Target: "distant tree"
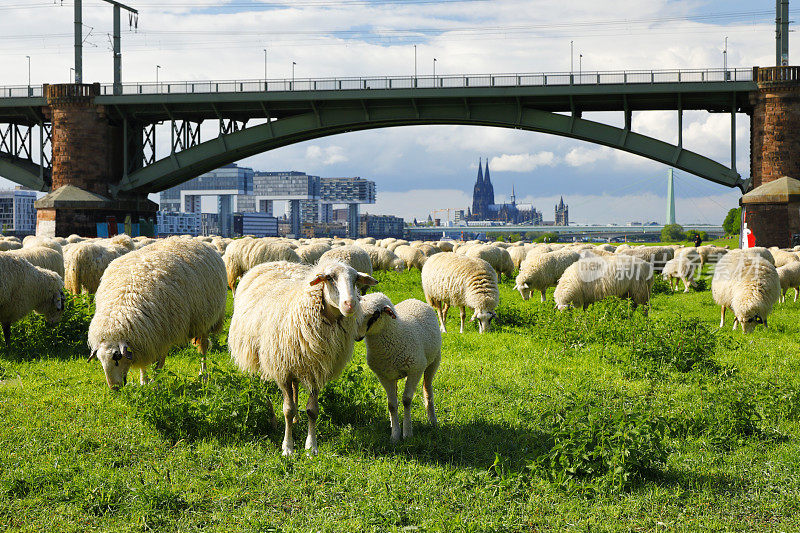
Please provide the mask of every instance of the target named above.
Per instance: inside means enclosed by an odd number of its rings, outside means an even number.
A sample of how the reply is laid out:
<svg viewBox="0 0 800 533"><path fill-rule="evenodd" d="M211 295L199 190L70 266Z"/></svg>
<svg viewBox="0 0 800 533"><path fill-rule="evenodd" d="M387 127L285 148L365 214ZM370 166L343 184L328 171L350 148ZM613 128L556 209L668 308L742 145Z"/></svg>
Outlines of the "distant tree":
<svg viewBox="0 0 800 533"><path fill-rule="evenodd" d="M529 231L524 234L524 238L529 241L534 241L539 237L540 237L542 233L541 232L533 231Z"/></svg>
<svg viewBox="0 0 800 533"><path fill-rule="evenodd" d="M685 240L690 242L694 242L696 235L699 235L702 241L706 241L708 238L707 232L703 231L692 230L688 230L685 235Z"/></svg>
<svg viewBox="0 0 800 533"><path fill-rule="evenodd" d="M504 235L502 234L497 234L496 237L496 242L506 242L506 239Z"/></svg>
<svg viewBox="0 0 800 533"><path fill-rule="evenodd" d="M671 224L664 226L661 232L661 239L663 242L678 241L683 239L685 235L684 229L681 225L677 224Z"/></svg>
<svg viewBox="0 0 800 533"><path fill-rule="evenodd" d="M543 233L535 239L536 242L551 243L558 242L559 236L558 232L546 232Z"/></svg>
<svg viewBox="0 0 800 533"><path fill-rule="evenodd" d="M741 208L737 207L729 210L722 224L722 226L727 235L737 235L740 233L741 223Z"/></svg>
<svg viewBox="0 0 800 533"><path fill-rule="evenodd" d="M515 233L508 235L508 242L512 242L511 243L520 241L522 239L521 238L520 234Z"/></svg>

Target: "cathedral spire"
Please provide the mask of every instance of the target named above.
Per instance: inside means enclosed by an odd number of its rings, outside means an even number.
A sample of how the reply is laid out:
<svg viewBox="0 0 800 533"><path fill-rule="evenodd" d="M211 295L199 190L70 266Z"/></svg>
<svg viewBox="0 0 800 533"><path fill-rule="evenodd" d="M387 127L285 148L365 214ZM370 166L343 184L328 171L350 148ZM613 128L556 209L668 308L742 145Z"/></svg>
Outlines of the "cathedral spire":
<svg viewBox="0 0 800 533"><path fill-rule="evenodd" d="M483 173L481 161L481 159L479 156L479 161L477 179L478 183L479 183L483 182Z"/></svg>
<svg viewBox="0 0 800 533"><path fill-rule="evenodd" d="M511 204L514 205L516 204L515 191L514 185L512 182L512 187L511 200Z"/></svg>
<svg viewBox="0 0 800 533"><path fill-rule="evenodd" d="M484 175L485 179L489 184L490 182L489 165L489 161L487 157L485 164L485 171Z"/></svg>

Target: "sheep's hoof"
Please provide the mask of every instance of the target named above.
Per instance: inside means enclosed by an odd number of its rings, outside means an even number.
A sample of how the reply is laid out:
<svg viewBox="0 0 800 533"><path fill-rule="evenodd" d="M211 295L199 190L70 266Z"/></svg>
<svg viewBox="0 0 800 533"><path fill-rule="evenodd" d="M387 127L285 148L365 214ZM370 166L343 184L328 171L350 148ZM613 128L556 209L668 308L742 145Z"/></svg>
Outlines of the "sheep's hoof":
<svg viewBox="0 0 800 533"><path fill-rule="evenodd" d="M401 441L401 437L400 433L393 433L391 436L391 440L392 444L396 444L400 442Z"/></svg>
<svg viewBox="0 0 800 533"><path fill-rule="evenodd" d="M293 449L291 449L284 447L282 450L282 455L287 457L293 455Z"/></svg>

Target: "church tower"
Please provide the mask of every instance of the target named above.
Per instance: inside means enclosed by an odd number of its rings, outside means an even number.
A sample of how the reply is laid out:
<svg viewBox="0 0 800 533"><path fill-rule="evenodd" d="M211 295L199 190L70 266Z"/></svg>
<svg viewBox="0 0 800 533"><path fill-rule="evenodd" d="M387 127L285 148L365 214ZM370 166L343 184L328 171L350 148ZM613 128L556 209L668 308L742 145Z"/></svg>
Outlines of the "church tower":
<svg viewBox="0 0 800 533"><path fill-rule="evenodd" d="M480 157L479 159L478 172L473 194L472 217L478 220L484 219L488 210L486 199L486 185L483 175L483 171Z"/></svg>
<svg viewBox="0 0 800 533"><path fill-rule="evenodd" d="M485 192L486 202L487 206L495 204L494 190L490 178L488 162L488 157L485 164L484 183L485 181Z"/></svg>

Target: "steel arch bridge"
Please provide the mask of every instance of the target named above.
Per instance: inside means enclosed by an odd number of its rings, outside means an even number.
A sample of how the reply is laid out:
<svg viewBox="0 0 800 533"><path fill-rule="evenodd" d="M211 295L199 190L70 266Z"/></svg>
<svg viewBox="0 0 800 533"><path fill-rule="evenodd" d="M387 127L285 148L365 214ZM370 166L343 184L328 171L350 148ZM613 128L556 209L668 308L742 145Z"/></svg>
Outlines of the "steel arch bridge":
<svg viewBox="0 0 800 533"><path fill-rule="evenodd" d="M757 90L754 69L711 70L584 72L580 76L570 73L380 78L360 78L223 82L193 82L123 85L122 95L113 93L113 86L102 86L93 103L104 107L111 122L122 130L123 172L109 184L112 194L158 192L226 164L279 147L341 133L411 125L453 124L500 127L552 134L594 143L640 155L726 186L748 190L749 180L742 179L735 167L735 113L751 113L750 92ZM49 191L50 155L50 125L43 110L47 105L40 88L0 88L0 175L38 190ZM682 118L684 109L731 113L731 163L730 167L682 147ZM673 110L677 112L678 142L674 145L631 130L632 111ZM582 118L582 113L594 111L623 111L624 127L617 127ZM169 123L171 150L163 157L156 157L155 125ZM202 141L200 124L210 121L219 124L217 136ZM38 131L38 161L32 148L34 131ZM261 120L260 124L247 127L250 120Z"/></svg>

